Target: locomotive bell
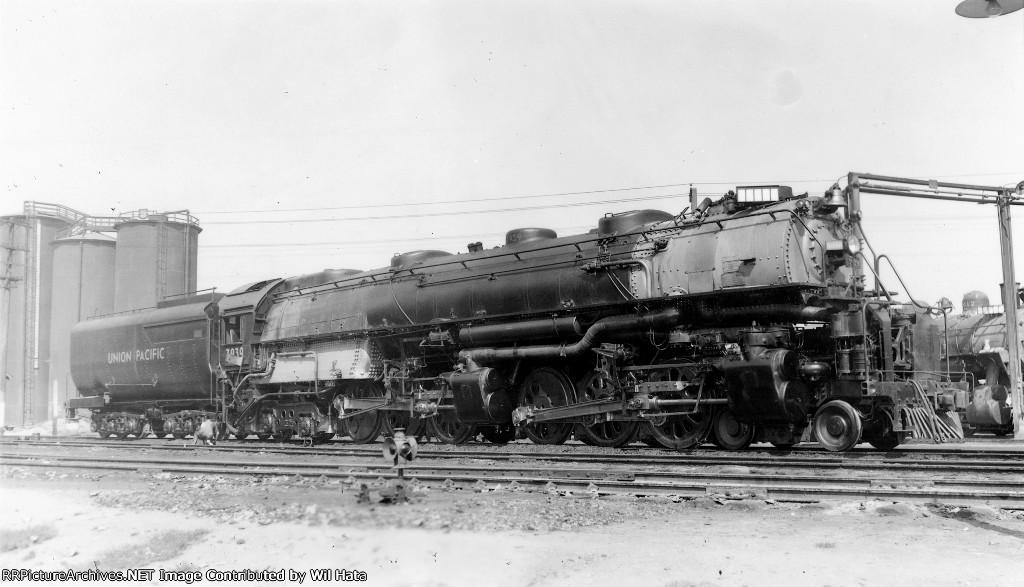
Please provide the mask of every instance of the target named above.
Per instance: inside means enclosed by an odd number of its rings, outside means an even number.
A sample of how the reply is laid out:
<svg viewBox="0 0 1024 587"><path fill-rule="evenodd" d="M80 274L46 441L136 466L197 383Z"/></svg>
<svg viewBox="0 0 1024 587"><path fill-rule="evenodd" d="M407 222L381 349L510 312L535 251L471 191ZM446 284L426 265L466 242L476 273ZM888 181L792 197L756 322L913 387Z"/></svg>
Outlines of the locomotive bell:
<svg viewBox="0 0 1024 587"><path fill-rule="evenodd" d="M945 297L943 297L935 304L944 314L949 312L953 310L954 308L952 301Z"/></svg>
<svg viewBox="0 0 1024 587"><path fill-rule="evenodd" d="M825 195L818 205L818 209L826 213L833 213L840 208L846 208L848 205L843 190L838 187L838 185L834 185Z"/></svg>
<svg viewBox="0 0 1024 587"><path fill-rule="evenodd" d="M414 437L406 437L403 430L397 430L393 437L385 438L383 445L383 456L386 461L396 467L406 466L415 459L418 451L418 445Z"/></svg>

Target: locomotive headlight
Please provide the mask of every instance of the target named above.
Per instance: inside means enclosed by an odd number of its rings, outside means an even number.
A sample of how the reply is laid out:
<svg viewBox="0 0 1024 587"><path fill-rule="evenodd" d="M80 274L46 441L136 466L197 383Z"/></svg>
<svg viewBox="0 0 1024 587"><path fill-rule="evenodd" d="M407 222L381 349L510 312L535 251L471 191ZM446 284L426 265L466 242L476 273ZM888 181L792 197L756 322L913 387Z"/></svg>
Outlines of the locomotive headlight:
<svg viewBox="0 0 1024 587"><path fill-rule="evenodd" d="M854 256L858 254L861 250L861 244L858 238L854 237L849 237L844 239L845 243L845 249L848 255Z"/></svg>

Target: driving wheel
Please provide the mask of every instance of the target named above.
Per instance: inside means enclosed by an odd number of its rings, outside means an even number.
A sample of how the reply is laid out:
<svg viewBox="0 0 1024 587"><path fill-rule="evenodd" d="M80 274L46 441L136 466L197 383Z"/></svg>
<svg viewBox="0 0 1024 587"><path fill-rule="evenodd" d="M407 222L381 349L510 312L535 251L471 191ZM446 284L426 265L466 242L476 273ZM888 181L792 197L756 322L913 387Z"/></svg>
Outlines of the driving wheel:
<svg viewBox="0 0 1024 587"><path fill-rule="evenodd" d="M380 434L383 423L379 410L372 410L363 412L343 420L345 428L352 441L358 444L365 444L375 441ZM348 387L348 394L354 399L379 398L382 402L384 396L382 387L378 383L369 381L359 381Z"/></svg>
<svg viewBox="0 0 1024 587"><path fill-rule="evenodd" d="M393 437L396 430L403 429L406 436L417 436L422 429L424 422L422 418L416 417L412 417L408 411L404 410L381 410L382 426L382 431L384 435Z"/></svg>
<svg viewBox="0 0 1024 587"><path fill-rule="evenodd" d="M527 406L540 409L569 405L573 401L573 392L571 383L561 371L548 367L540 367L529 373L519 387L519 407ZM564 443L571 433L575 424L568 422L540 422L530 424L525 427L525 434L534 443L551 445Z"/></svg>
<svg viewBox="0 0 1024 587"><path fill-rule="evenodd" d="M621 447L632 441L640 423L636 421L628 421L610 420L602 421L595 417L584 423L581 427L581 431L589 444L602 447ZM603 371L593 371L582 380L578 388L583 401L591 401L615 397L616 384Z"/></svg>
<svg viewBox="0 0 1024 587"><path fill-rule="evenodd" d="M641 432L644 437L644 442L649 445L675 450L689 449L700 443L707 434L712 422L712 415L704 410L693 414L662 416L644 423ZM698 375L687 366L653 371L650 376L650 381L655 382L677 381L688 382L697 380ZM695 390L688 388L682 391L662 393L659 397L667 399L696 399L697 395ZM674 408L669 407L667 411L696 411L692 406Z"/></svg>
<svg viewBox="0 0 1024 587"><path fill-rule="evenodd" d="M442 409L434 416L428 420L428 429L430 435L447 444L463 444L475 435L477 429L474 425L464 423L458 420L454 409ZM450 399L441 401L441 405L452 405Z"/></svg>

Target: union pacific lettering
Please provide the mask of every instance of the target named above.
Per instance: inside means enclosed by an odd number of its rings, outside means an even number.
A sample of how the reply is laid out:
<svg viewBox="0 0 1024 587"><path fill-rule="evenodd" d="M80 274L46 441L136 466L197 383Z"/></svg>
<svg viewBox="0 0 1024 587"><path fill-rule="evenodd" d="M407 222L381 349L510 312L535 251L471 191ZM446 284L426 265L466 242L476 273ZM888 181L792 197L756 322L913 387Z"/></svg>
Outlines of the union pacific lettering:
<svg viewBox="0 0 1024 587"><path fill-rule="evenodd" d="M124 351L107 353L108 364L149 361L154 360L161 360L165 359L165 347L155 347L146 349L137 349L133 351Z"/></svg>

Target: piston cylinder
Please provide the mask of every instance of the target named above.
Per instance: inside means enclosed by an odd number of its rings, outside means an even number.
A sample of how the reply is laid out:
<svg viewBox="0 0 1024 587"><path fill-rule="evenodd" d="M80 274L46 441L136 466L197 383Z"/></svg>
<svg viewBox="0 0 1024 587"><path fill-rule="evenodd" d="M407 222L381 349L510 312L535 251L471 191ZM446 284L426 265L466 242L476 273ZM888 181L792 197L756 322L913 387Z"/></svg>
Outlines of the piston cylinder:
<svg viewBox="0 0 1024 587"><path fill-rule="evenodd" d="M735 415L750 415L776 421L791 422L800 422L807 417L807 408L810 402L810 393L806 384L799 379L799 358L797 353L782 349L771 349L763 352L756 358L746 360L725 362L720 368L725 375L726 389Z"/></svg>
<svg viewBox="0 0 1024 587"><path fill-rule="evenodd" d="M459 420L466 423L506 423L511 417L512 406L504 389L504 379L496 368L482 368L464 373L453 373L446 378L454 396L456 414Z"/></svg>

